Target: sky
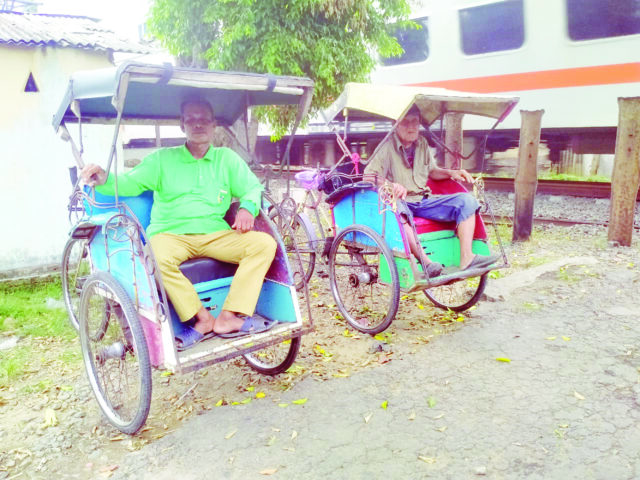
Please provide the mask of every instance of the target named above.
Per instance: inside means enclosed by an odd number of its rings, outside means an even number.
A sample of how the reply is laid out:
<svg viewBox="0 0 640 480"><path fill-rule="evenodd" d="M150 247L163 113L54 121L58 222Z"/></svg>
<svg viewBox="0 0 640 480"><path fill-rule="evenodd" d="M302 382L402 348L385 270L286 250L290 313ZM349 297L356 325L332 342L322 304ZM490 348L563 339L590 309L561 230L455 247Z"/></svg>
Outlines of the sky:
<svg viewBox="0 0 640 480"><path fill-rule="evenodd" d="M79 15L101 19L111 28L115 31L133 38L138 38L138 25L145 22L151 0L36 0L40 5L37 13L49 13Z"/></svg>

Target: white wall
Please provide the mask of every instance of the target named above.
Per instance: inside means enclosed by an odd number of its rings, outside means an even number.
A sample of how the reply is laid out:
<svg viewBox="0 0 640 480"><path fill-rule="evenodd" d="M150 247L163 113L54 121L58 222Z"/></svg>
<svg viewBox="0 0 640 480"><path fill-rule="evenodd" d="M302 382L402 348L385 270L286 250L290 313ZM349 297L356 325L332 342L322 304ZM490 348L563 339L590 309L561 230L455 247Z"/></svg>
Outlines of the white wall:
<svg viewBox="0 0 640 480"><path fill-rule="evenodd" d="M111 64L108 54L82 50L46 47L28 48L1 46L0 53L3 74L0 78L0 104L4 107L0 119L0 214L2 219L0 237L0 272L59 262L69 229L67 203L71 190L68 169L74 162L68 144L59 139L52 128L51 120L61 101L68 82L68 75L77 70L103 68ZM88 160L104 164L114 128L101 127L99 133L86 128L84 134ZM34 74L39 93L24 93L24 87L30 72ZM71 132L77 139L77 128L71 127Z"/></svg>

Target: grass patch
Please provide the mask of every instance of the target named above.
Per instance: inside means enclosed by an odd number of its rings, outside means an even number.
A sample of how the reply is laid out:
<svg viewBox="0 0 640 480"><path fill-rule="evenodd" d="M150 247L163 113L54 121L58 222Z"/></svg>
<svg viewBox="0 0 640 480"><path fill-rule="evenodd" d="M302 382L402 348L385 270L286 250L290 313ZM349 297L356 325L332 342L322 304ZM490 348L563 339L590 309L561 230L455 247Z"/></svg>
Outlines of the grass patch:
<svg viewBox="0 0 640 480"><path fill-rule="evenodd" d="M571 174L563 173L546 173L539 176L539 179L548 180L574 181L595 182L603 182L610 183L611 179L607 176L597 175L583 176Z"/></svg>
<svg viewBox="0 0 640 480"><path fill-rule="evenodd" d="M4 387L9 386L12 382L19 378L21 378L28 369L29 362L32 354L32 350L30 346L18 346L11 349L11 354L0 357L0 387Z"/></svg>
<svg viewBox="0 0 640 480"><path fill-rule="evenodd" d="M523 310L527 312L534 312L539 310L543 307L542 306L536 303L532 302L524 302L522 305Z"/></svg>
<svg viewBox="0 0 640 480"><path fill-rule="evenodd" d="M61 281L59 277L45 279L37 279L0 283L0 333L9 333L23 336L44 337L60 337L70 339L76 335L69 323L66 311L62 303L62 296Z"/></svg>

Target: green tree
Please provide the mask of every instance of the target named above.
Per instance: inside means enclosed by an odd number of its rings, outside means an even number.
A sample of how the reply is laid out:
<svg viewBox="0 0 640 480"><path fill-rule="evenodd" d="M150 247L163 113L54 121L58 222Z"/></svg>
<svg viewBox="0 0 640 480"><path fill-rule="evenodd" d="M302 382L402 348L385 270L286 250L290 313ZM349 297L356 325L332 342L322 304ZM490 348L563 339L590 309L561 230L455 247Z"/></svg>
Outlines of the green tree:
<svg viewBox="0 0 640 480"><path fill-rule="evenodd" d="M149 28L169 51L181 59L181 63L214 69L311 77L316 82L311 113L328 106L340 94L346 82L365 82L376 63L375 53L385 57L402 55L403 50L391 33L398 28L420 28L407 19L410 12L409 0L155 0L150 11ZM282 134L293 119L292 109L262 109L259 116L268 121L278 134Z"/></svg>

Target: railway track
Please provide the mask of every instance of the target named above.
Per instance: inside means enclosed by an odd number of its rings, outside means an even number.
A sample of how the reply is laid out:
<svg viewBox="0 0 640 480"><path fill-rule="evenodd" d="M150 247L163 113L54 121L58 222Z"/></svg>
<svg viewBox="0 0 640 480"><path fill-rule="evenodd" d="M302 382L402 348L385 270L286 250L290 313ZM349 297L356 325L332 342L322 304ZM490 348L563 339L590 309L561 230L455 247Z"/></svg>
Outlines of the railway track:
<svg viewBox="0 0 640 480"><path fill-rule="evenodd" d="M533 220L534 224L547 225L567 226L581 225L604 226L604 227L608 226L608 221L602 221L598 222L594 221L585 221L544 217L534 217ZM494 215L495 220L498 224L513 225L513 217L501 215ZM481 214L486 223L491 221L491 216L487 214ZM640 230L640 226L633 225L635 230Z"/></svg>
<svg viewBox="0 0 640 480"><path fill-rule="evenodd" d="M593 198L610 198L611 194L611 184L608 182L590 182L574 181L552 180L538 180L537 189L537 194L560 195ZM506 192L514 192L514 178L490 177L484 177L485 189L489 191ZM637 196L636 201L640 201L640 190Z"/></svg>

